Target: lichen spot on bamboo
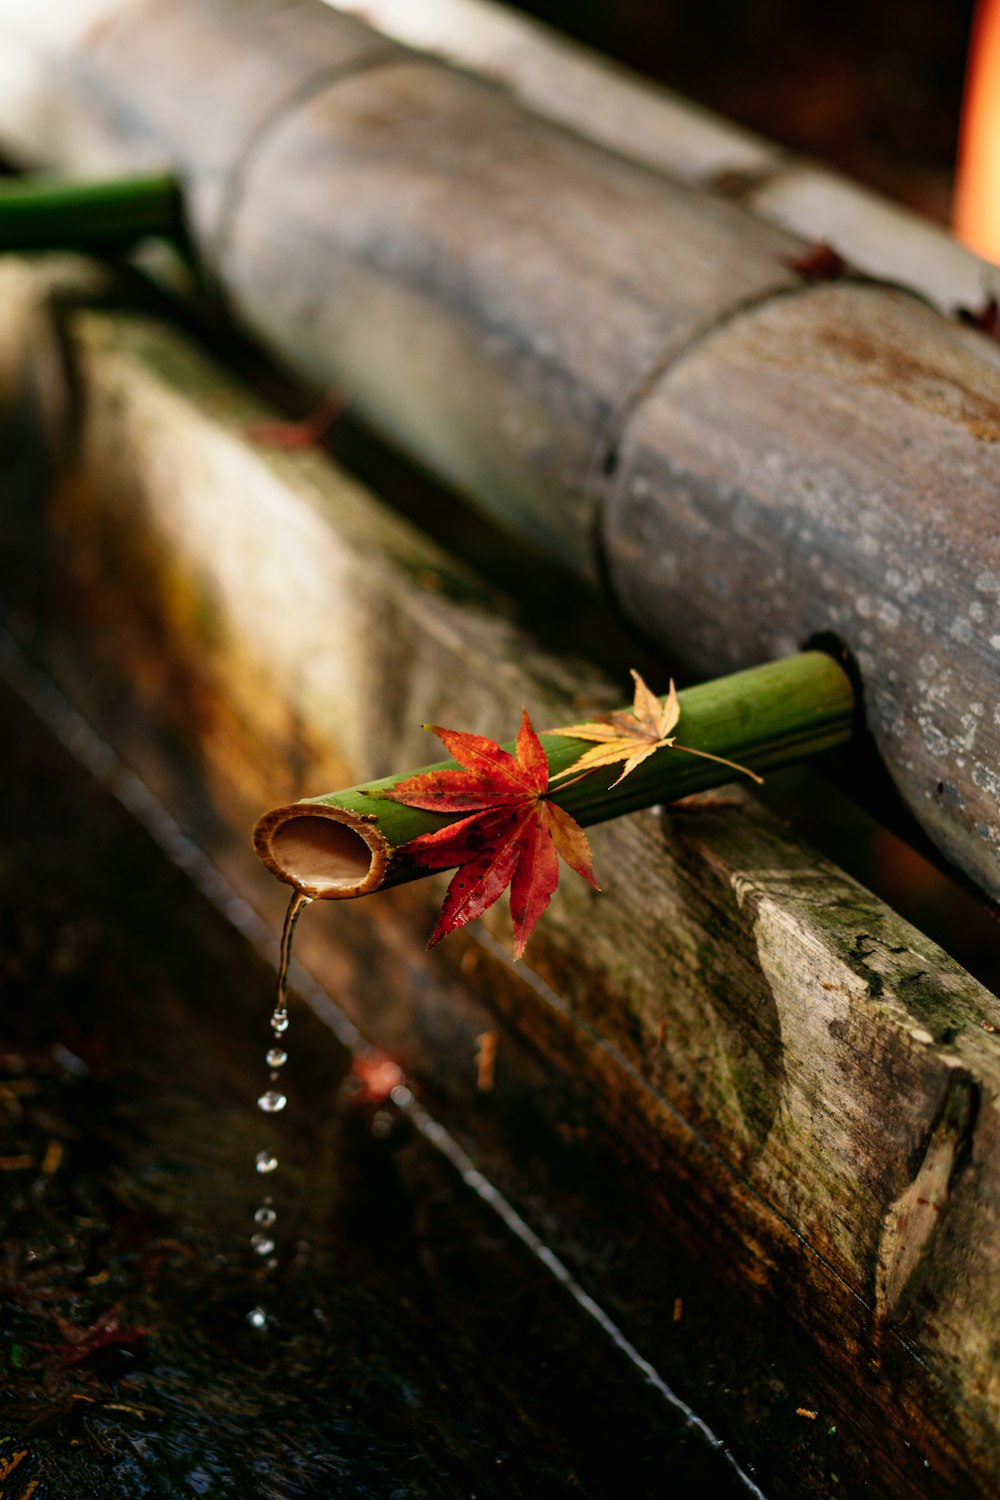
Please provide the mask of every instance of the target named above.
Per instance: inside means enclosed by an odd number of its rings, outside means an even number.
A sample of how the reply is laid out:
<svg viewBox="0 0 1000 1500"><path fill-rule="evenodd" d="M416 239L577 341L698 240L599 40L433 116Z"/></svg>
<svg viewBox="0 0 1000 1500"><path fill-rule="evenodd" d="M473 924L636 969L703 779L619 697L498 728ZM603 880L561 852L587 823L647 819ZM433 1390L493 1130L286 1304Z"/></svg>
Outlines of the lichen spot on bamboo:
<svg viewBox="0 0 1000 1500"><path fill-rule="evenodd" d="M379 828L359 815L340 808L314 803L299 802L273 809L262 816L253 830L255 853L276 877L314 899L347 899L368 894L380 888L386 873L388 845Z"/></svg>

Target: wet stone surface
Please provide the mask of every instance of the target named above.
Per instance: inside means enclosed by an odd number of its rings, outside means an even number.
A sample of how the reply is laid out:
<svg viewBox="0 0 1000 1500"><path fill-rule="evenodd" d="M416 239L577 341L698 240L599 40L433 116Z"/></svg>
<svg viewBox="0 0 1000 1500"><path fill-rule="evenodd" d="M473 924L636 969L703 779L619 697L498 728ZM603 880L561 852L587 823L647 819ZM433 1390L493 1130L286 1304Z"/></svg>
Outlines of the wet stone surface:
<svg viewBox="0 0 1000 1500"><path fill-rule="evenodd" d="M165 1496L300 1497L646 1496L744 1493L720 1457L682 1423L392 1107L353 1087L349 1058L311 1015L293 1004L290 1055L280 1083L290 1106L271 1121L255 1105L268 1082L261 1058L275 979L131 822L2 692L6 774L0 787L0 987L0 1488L8 1500ZM279 1270L268 1274L247 1238L262 1191L273 1197Z"/></svg>

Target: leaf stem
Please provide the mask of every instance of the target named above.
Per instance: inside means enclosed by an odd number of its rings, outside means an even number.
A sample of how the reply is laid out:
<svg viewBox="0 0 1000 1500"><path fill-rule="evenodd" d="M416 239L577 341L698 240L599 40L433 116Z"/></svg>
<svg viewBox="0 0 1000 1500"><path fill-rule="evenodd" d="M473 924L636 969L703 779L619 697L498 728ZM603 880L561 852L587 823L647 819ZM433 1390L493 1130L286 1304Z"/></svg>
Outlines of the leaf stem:
<svg viewBox="0 0 1000 1500"><path fill-rule="evenodd" d="M759 785L763 784L764 778L747 767L721 756L712 754L706 751L675 743L672 748L694 755L717 762L747 776Z"/></svg>

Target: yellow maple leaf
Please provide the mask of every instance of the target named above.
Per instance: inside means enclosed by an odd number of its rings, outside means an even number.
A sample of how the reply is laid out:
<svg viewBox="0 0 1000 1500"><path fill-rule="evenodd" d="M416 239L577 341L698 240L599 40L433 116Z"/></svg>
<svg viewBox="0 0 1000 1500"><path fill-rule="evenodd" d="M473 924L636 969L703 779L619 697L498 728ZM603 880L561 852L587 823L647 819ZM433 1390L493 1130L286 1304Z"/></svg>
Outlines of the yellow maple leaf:
<svg viewBox="0 0 1000 1500"><path fill-rule="evenodd" d="M681 709L674 682L670 681L669 692L662 701L650 690L639 673L632 668L631 673L635 686L633 708L603 715L595 720L548 730L550 734L597 742L572 765L551 778L552 784L572 774L575 779L600 768L624 762L624 768L611 786L615 786L658 749L673 748L719 762L762 783L762 778L746 768L722 757L677 744L672 732L680 721Z"/></svg>

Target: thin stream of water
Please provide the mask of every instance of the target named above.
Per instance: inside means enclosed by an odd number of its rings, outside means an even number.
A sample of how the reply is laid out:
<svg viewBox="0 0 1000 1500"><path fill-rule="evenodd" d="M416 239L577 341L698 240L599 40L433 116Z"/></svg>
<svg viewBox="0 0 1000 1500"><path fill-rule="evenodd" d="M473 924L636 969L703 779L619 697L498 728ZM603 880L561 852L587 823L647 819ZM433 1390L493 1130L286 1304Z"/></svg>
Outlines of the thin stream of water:
<svg viewBox="0 0 1000 1500"><path fill-rule="evenodd" d="M288 1102L286 1093L280 1088L281 1072L288 1060L288 1052L283 1042L289 1023L287 1003L287 988L295 929L302 912L313 898L294 889L286 912L281 936L275 1005L270 1020L273 1042L265 1056L271 1086L257 1100L258 1108L267 1115L284 1111ZM275 1229L278 1217L269 1194L255 1211L253 1217L254 1229L250 1239L250 1247L258 1257L266 1258L266 1269L271 1272L277 1268ZM269 1175L278 1169L280 1159L269 1150L264 1148L256 1154L255 1165L258 1174ZM247 1316L251 1325L262 1329L268 1325L267 1309L257 1304Z"/></svg>
<svg viewBox="0 0 1000 1500"><path fill-rule="evenodd" d="M67 751L128 811L234 929L240 932L258 953L273 961L273 931L190 839L171 814L136 774L129 770L30 657L19 640L0 623L0 680L26 705ZM590 1297L569 1269L474 1164L456 1139L399 1085L391 1097L419 1133L454 1168L465 1183L547 1270L664 1400L721 1455L746 1493L763 1500L762 1491L719 1437L687 1405L629 1341L613 1318ZM310 1009L349 1051L362 1056L367 1044L358 1029L308 970L298 969L296 986ZM291 900L281 947L282 970L278 997L283 997L290 963L291 927L308 901ZM256 1171L267 1174L277 1169L278 1159L266 1150L258 1155ZM524 975L553 1006L559 1000L528 970ZM263 1329L267 1322L267 1311L256 1308L247 1320ZM287 1027L287 1007L279 1003L275 1008ZM490 948L488 934L479 934L479 942Z"/></svg>

